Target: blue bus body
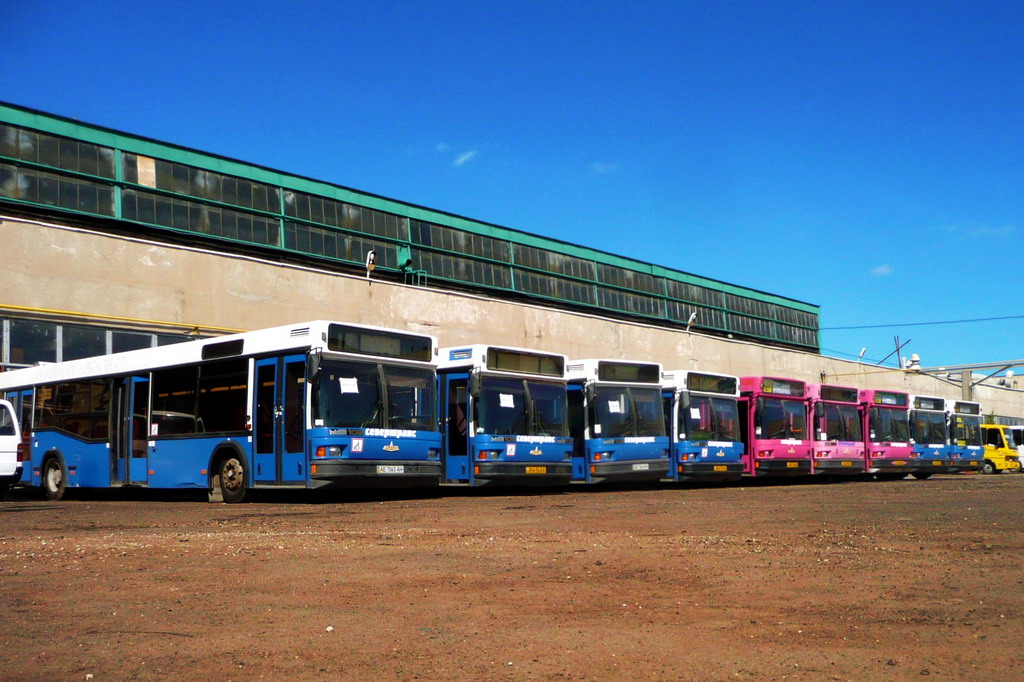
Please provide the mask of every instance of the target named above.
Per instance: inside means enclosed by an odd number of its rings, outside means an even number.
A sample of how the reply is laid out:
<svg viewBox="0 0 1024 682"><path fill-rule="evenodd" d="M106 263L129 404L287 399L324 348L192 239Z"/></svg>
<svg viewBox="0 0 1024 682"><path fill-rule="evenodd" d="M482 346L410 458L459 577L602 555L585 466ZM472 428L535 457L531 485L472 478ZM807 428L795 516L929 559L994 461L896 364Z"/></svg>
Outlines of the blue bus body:
<svg viewBox="0 0 1024 682"><path fill-rule="evenodd" d="M910 399L910 425L914 456L914 466L911 473L915 478L924 479L935 473L949 473L954 471L945 406L945 399L940 397L912 395Z"/></svg>
<svg viewBox="0 0 1024 682"><path fill-rule="evenodd" d="M617 360L574 360L569 363L568 394L571 432L574 442L572 477L573 482L591 483L638 480L660 480L669 474L669 440L666 434L662 408L660 383L661 365L654 363L641 363Z"/></svg>
<svg viewBox="0 0 1024 682"><path fill-rule="evenodd" d="M664 412L669 432L671 465L668 476L672 481L739 481L744 471L744 445L740 437L740 427L738 411L739 381L737 377L700 372L676 371L664 372L663 387Z"/></svg>
<svg viewBox="0 0 1024 682"><path fill-rule="evenodd" d="M474 486L495 485L564 485L571 479L573 442L569 434L563 356L495 346L473 345L440 350L438 380L443 441L443 481Z"/></svg>
<svg viewBox="0 0 1024 682"><path fill-rule="evenodd" d="M67 488L138 487L209 490L213 499L240 501L249 489L438 485L441 474L441 434L437 425L433 338L382 329L320 321L0 373L0 388L26 408L22 418L31 425L31 460L22 477L22 484L41 487L49 499L59 499Z"/></svg>
<svg viewBox="0 0 1024 682"><path fill-rule="evenodd" d="M972 401L946 399L945 405L950 443L949 451L951 462L951 469L956 472L981 471L985 458L982 430L980 426L982 421L980 404Z"/></svg>

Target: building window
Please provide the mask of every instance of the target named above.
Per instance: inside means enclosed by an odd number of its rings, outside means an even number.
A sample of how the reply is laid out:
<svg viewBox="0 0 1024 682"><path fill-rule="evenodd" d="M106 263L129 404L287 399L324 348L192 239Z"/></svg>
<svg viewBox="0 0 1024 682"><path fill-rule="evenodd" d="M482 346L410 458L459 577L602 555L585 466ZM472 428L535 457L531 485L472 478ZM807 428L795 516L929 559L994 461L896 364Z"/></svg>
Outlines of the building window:
<svg viewBox="0 0 1024 682"><path fill-rule="evenodd" d="M16 365L31 365L41 362L57 362L57 325L50 323L21 320L10 320L9 351L8 363Z"/></svg>
<svg viewBox="0 0 1024 682"><path fill-rule="evenodd" d="M107 354L106 331L102 328L79 326L64 325L62 329L61 342L62 353L60 361L64 361Z"/></svg>

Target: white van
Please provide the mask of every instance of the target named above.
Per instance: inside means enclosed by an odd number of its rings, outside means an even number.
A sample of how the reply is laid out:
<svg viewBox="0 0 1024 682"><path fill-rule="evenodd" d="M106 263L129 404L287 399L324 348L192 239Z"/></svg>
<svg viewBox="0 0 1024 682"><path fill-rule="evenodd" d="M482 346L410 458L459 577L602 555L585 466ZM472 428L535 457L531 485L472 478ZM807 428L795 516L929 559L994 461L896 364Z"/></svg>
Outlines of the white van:
<svg viewBox="0 0 1024 682"><path fill-rule="evenodd" d="M1009 428L1009 429L1013 436L1014 441L1016 445L1019 457L1021 462L1024 462L1024 425L1016 425Z"/></svg>
<svg viewBox="0 0 1024 682"><path fill-rule="evenodd" d="M18 460L18 448L21 443L21 433L12 404L5 400L0 400L0 500L10 485L19 479L21 474L21 464Z"/></svg>

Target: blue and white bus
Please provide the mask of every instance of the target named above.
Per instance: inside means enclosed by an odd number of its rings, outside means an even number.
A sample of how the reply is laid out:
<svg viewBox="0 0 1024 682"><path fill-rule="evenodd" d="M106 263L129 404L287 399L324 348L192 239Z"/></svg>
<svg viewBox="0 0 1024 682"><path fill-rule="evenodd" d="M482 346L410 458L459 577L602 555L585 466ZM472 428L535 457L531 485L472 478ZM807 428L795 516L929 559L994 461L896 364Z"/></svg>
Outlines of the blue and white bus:
<svg viewBox="0 0 1024 682"><path fill-rule="evenodd" d="M569 432L566 391L566 356L523 349L476 344L441 349L438 360L438 378L444 440L444 481L452 483L466 483L475 486L501 484L517 485L540 484L553 485L568 484L571 480L573 443Z"/></svg>
<svg viewBox="0 0 1024 682"><path fill-rule="evenodd" d="M660 364L613 360L586 359L570 361L567 369L570 429L574 442L572 481L590 483L635 480L660 480L669 474L669 443L665 427L660 386L662 369Z"/></svg>
<svg viewBox="0 0 1024 682"><path fill-rule="evenodd" d="M30 465L25 468L21 483L41 488L48 499L60 499L68 488L131 487L208 489L211 500L242 501L250 489L383 485L436 485L440 478L440 435L436 415L435 339L430 336L328 321L315 321L202 340L40 366L0 373L0 392L19 404L31 434Z"/></svg>
<svg viewBox="0 0 1024 682"><path fill-rule="evenodd" d="M932 396L911 395L909 416L911 441L914 449L914 467L911 473L914 478L927 479L934 473L947 473L953 471L947 419L945 411L945 398Z"/></svg>
<svg viewBox="0 0 1024 682"><path fill-rule="evenodd" d="M704 372L675 370L664 372L662 384L665 416L671 444L671 466L668 477L673 481L728 480L739 480L744 472L744 449L738 405L740 381L738 377Z"/></svg>
<svg viewBox="0 0 1024 682"><path fill-rule="evenodd" d="M981 426L982 420L980 403L972 401L946 399L945 404L950 442L951 463L953 470L958 472L981 471L985 458L983 436Z"/></svg>

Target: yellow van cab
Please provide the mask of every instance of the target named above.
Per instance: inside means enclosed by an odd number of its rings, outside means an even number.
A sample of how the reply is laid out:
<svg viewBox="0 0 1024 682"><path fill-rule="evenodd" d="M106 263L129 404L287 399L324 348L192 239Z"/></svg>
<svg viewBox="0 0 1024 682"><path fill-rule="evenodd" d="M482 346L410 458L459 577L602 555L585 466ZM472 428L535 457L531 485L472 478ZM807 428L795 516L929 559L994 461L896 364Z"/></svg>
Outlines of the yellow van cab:
<svg viewBox="0 0 1024 682"><path fill-rule="evenodd" d="M1005 470L1020 471L1021 465L1012 432L1010 426L991 424L981 424L984 446L984 461L981 472L989 474L999 473Z"/></svg>

